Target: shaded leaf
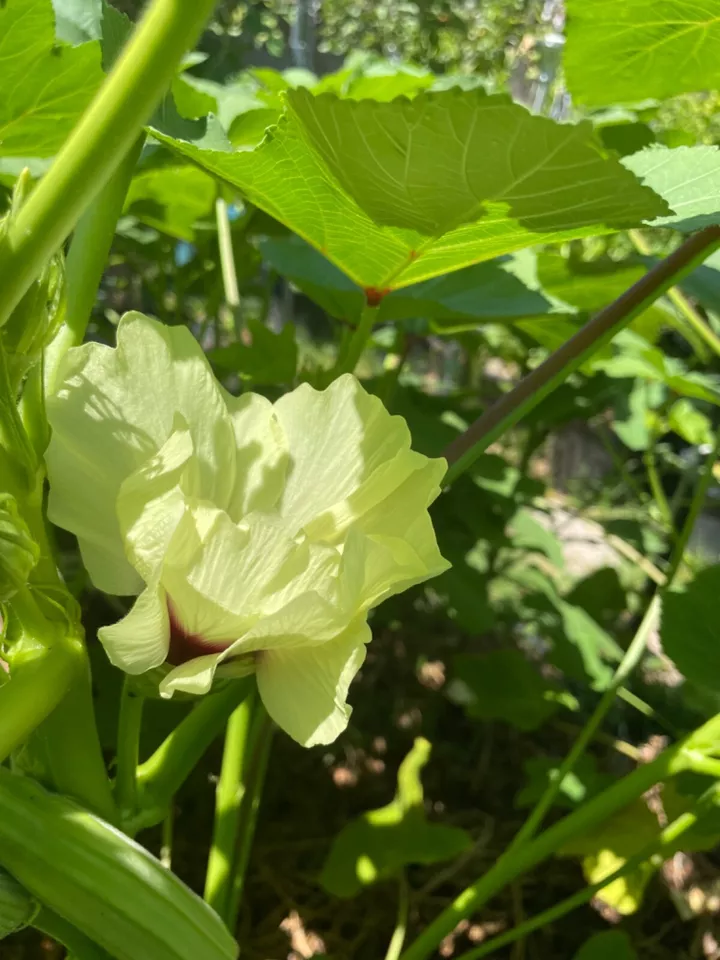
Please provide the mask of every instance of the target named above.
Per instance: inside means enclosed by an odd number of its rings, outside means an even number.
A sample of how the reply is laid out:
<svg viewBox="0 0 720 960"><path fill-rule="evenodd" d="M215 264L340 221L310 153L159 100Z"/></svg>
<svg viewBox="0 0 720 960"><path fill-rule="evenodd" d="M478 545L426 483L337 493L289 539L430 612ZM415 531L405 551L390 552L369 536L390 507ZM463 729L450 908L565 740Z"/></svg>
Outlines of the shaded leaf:
<svg viewBox="0 0 720 960"><path fill-rule="evenodd" d="M419 737L399 768L397 789L394 800L385 807L371 811L345 825L334 841L322 870L320 882L326 891L340 897L352 897L368 884L394 876L406 865L419 863L428 864L450 859L465 851L472 844L469 835L462 829L427 822L423 807L423 790L419 774L429 760L431 744Z"/></svg>
<svg viewBox="0 0 720 960"><path fill-rule="evenodd" d="M133 177L125 201L125 212L138 218L141 222L173 237L190 241L194 239L194 226L197 220L211 213L216 195L216 185L212 178L193 166L176 166L141 170Z"/></svg>
<svg viewBox="0 0 720 960"><path fill-rule="evenodd" d="M289 323L277 334L257 320L251 318L248 322L247 327L252 337L252 342L249 346L241 342L209 351L207 355L211 363L223 374L235 373L243 380L258 384L274 384L291 382L295 376L297 364L297 349L294 327Z"/></svg>
<svg viewBox="0 0 720 960"><path fill-rule="evenodd" d="M557 710L557 688L546 681L521 652L515 649L504 649L481 655L459 655L454 658L455 676L448 689L449 698L461 706L470 717L481 720L503 720L522 730L528 731L536 729Z"/></svg>
<svg viewBox="0 0 720 960"><path fill-rule="evenodd" d="M588 0L567 0L568 24L564 62L569 90L576 101L591 105L639 101L649 98L663 99L687 92L717 88L717 64L720 59L720 18L713 16L713 7L704 0L603 0L599 3Z"/></svg>
<svg viewBox="0 0 720 960"><path fill-rule="evenodd" d="M571 809L600 792L612 783L613 779L610 775L599 772L594 758L586 753L578 762L571 773L567 774L562 781L555 805ZM551 778L558 770L562 762L560 758L538 757L526 761L523 765L526 781L524 786L515 796L515 806L520 809L533 806L541 797L551 782Z"/></svg>
<svg viewBox="0 0 720 960"><path fill-rule="evenodd" d="M700 686L720 693L720 619L718 615L718 597L720 593L720 565L714 565L700 572L683 592L672 592L665 595L661 620L661 639L664 651L688 680Z"/></svg>
<svg viewBox="0 0 720 960"><path fill-rule="evenodd" d="M621 931L612 930L599 933L590 937L575 955L574 960L637 960L637 955L627 934Z"/></svg>

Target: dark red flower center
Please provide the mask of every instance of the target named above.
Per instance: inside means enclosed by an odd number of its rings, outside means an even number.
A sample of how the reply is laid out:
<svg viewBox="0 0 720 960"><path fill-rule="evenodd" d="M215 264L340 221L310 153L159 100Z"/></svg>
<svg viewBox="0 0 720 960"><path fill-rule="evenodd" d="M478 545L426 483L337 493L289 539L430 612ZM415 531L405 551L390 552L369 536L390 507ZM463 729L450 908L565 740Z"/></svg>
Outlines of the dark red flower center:
<svg viewBox="0 0 720 960"><path fill-rule="evenodd" d="M177 666L203 655L219 653L226 649L229 643L213 643L209 642L199 635L192 634L184 628L171 602L168 602L168 607L170 622L170 638L169 649L166 661L173 666Z"/></svg>

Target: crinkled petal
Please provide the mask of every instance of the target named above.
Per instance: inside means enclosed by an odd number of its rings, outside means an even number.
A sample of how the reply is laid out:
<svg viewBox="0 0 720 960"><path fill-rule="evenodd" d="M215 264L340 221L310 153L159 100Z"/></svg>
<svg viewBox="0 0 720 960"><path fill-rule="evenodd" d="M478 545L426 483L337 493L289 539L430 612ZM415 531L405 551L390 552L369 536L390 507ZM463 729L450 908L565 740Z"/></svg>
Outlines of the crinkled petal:
<svg viewBox="0 0 720 960"><path fill-rule="evenodd" d="M339 637L320 646L297 649L278 649L268 650L258 657L256 672L259 692L265 706L273 720L295 740L306 747L331 743L346 728L351 712L346 700L350 683L364 662L366 645L370 639L370 631L365 621L354 624Z"/></svg>
<svg viewBox="0 0 720 960"><path fill-rule="evenodd" d="M360 515L376 506L412 473L426 462L426 458L410 450L410 434L404 419L389 414L379 399L367 393L352 375L337 378L325 391L317 391L305 384L278 400L275 409L288 441L290 452L290 468L280 510L293 530L305 529L312 539L336 543L345 529Z"/></svg>
<svg viewBox="0 0 720 960"><path fill-rule="evenodd" d="M339 608L338 576L341 555L331 547L293 540L289 536L284 522L275 515L252 513L239 525L234 524L225 513L203 505L187 513L177 530L163 568L162 582L172 602L174 611L184 630L209 642L227 644L237 640L236 649L243 652L258 649L260 641L271 644L279 637L298 643L317 643L340 632L355 615L355 609Z"/></svg>
<svg viewBox="0 0 720 960"><path fill-rule="evenodd" d="M235 434L224 396L197 342L185 327L169 327L138 314L126 314L118 325L116 349L91 342L68 352L61 369L56 393L48 398L48 416L53 433L46 457L50 482L49 515L53 522L77 535L86 565L95 585L108 593L125 594L139 591L142 582L125 557L115 506L122 482L162 447L172 432L176 413L182 414L192 437L195 452L192 481L195 495L226 506L235 486Z"/></svg>
<svg viewBox="0 0 720 960"><path fill-rule="evenodd" d="M181 486L181 481L193 454L193 445L189 430L179 414L175 430L156 455L148 460L122 483L118 496L117 512L125 544L127 556L146 582L156 579L173 536L186 511L186 501Z"/></svg>
<svg viewBox="0 0 720 960"><path fill-rule="evenodd" d="M170 624L166 594L160 585L150 586L141 593L126 616L116 624L102 628L97 632L111 663L130 675L139 675L164 663L169 652Z"/></svg>
<svg viewBox="0 0 720 960"><path fill-rule="evenodd" d="M231 518L237 522L253 511L270 511L276 506L282 494L289 462L289 453L286 439L271 402L258 394L246 393L237 398L227 394L226 401L234 429L237 454L235 482L227 509Z"/></svg>

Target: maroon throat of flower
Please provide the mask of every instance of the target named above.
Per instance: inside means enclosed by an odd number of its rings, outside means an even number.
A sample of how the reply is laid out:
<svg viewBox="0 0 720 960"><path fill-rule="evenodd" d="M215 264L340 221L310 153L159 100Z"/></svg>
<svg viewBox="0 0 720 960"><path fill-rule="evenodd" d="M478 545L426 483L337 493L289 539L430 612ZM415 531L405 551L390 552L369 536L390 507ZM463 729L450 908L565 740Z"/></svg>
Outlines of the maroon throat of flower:
<svg viewBox="0 0 720 960"><path fill-rule="evenodd" d="M230 641L223 643L212 643L206 640L202 636L190 633L184 628L171 602L168 599L168 608L170 623L170 634L169 649L166 662L173 666L177 666L204 655L220 653L229 646Z"/></svg>

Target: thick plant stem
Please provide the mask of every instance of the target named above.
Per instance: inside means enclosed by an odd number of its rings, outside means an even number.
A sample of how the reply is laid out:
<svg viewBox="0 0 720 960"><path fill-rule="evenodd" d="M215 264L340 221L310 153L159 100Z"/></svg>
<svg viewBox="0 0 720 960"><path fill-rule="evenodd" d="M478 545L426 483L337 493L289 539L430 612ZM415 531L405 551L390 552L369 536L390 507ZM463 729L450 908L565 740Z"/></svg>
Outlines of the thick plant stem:
<svg viewBox="0 0 720 960"><path fill-rule="evenodd" d="M720 227L713 226L704 229L688 239L672 254L656 266L613 303L598 314L543 363L529 374L513 389L494 404L445 450L444 456L450 465L444 483L450 483L469 468L484 451L508 429L512 427L545 397L562 383L591 356L676 282L704 261L720 244Z"/></svg>
<svg viewBox="0 0 720 960"><path fill-rule="evenodd" d="M588 886L550 908L483 944L460 955L456 960L479 960L512 943L519 941L535 931L556 921L575 909L589 902L593 897L611 884L632 872L649 860L661 861L672 854L678 847L678 842L687 831L693 827L709 813L717 796L717 785L713 785L699 800L696 809L683 814L662 831L657 840L645 847L643 851L629 858L615 871L597 883Z"/></svg>
<svg viewBox="0 0 720 960"><path fill-rule="evenodd" d="M166 739L149 759L140 765L137 772L138 800L138 813L123 825L129 833L160 823L165 817L173 797L209 746L220 733L235 709L250 691L254 678L229 682L219 693L205 695Z"/></svg>
<svg viewBox="0 0 720 960"><path fill-rule="evenodd" d="M58 643L39 653L34 659L20 665L12 671L10 681L0 687L0 763L4 762L57 707L81 672L84 661L82 652L75 643Z"/></svg>
<svg viewBox="0 0 720 960"><path fill-rule="evenodd" d="M533 837L558 794L564 779L573 769L595 735L623 684L635 668L645 651L650 633L660 612L662 592L670 589L681 565L685 550L699 513L703 506L712 476L712 468L717 458L720 445L720 430L713 449L706 460L703 472L696 486L689 512L678 538L663 587L656 592L631 643L616 670L611 682L569 753L553 776L548 786L528 818L514 839L509 849L513 850Z"/></svg>
<svg viewBox="0 0 720 960"><path fill-rule="evenodd" d="M74 231L66 260L66 278L67 298L65 322L45 353L45 382L47 394L55 392L58 369L63 358L69 349L82 343L111 247L116 227L144 140L144 135L136 140L109 179L80 218Z"/></svg>
<svg viewBox="0 0 720 960"><path fill-rule="evenodd" d="M249 763L251 722L257 695L253 690L235 710L228 721L220 776L217 786L213 838L207 868L204 898L227 923L228 907L233 879L243 797Z"/></svg>
<svg viewBox="0 0 720 960"><path fill-rule="evenodd" d="M469 917L509 884L542 862L575 837L589 831L635 800L658 782L691 768L692 752L712 748L720 734L720 715L697 730L682 742L667 749L651 763L639 767L631 773L529 842L511 851L506 851L487 873L465 890L430 924L401 956L401 960L425 960L462 919Z"/></svg>
<svg viewBox="0 0 720 960"><path fill-rule="evenodd" d="M378 307L366 304L362 312L360 320L349 341L346 348L340 355L333 371L333 380L344 373L352 373L357 365L370 337L379 312Z"/></svg>
<svg viewBox="0 0 720 960"><path fill-rule="evenodd" d="M242 814L234 871L233 881L227 909L227 925L231 931L235 928L240 907L246 874L251 852L272 743L273 725L262 702L258 700L254 714L250 738L252 746L252 758L248 769L246 794L243 799Z"/></svg>
<svg viewBox="0 0 720 960"><path fill-rule="evenodd" d="M123 820L131 817L136 807L137 784L136 780L139 757L139 743L144 703L144 697L134 692L130 678L125 676L121 697L118 730L116 760L115 797Z"/></svg>
<svg viewBox="0 0 720 960"><path fill-rule="evenodd" d="M672 286L666 292L667 297L695 333L716 355L720 356L720 338L709 326L697 312L683 292L677 286ZM640 230L629 230L629 236L637 251L644 256L651 256L653 251Z"/></svg>
<svg viewBox="0 0 720 960"><path fill-rule="evenodd" d="M95 719L88 662L83 646L83 663L81 671L68 692L53 713L36 731L36 742L43 748L55 789L59 792L74 798L90 810L111 823L118 823L118 815L104 762Z"/></svg>
<svg viewBox="0 0 720 960"><path fill-rule="evenodd" d="M106 183L126 155L169 86L183 54L193 46L214 6L214 0L153 0L99 92L61 149L51 168L18 212L0 246L0 326L5 322L44 264L57 250L72 230L83 212Z"/></svg>

